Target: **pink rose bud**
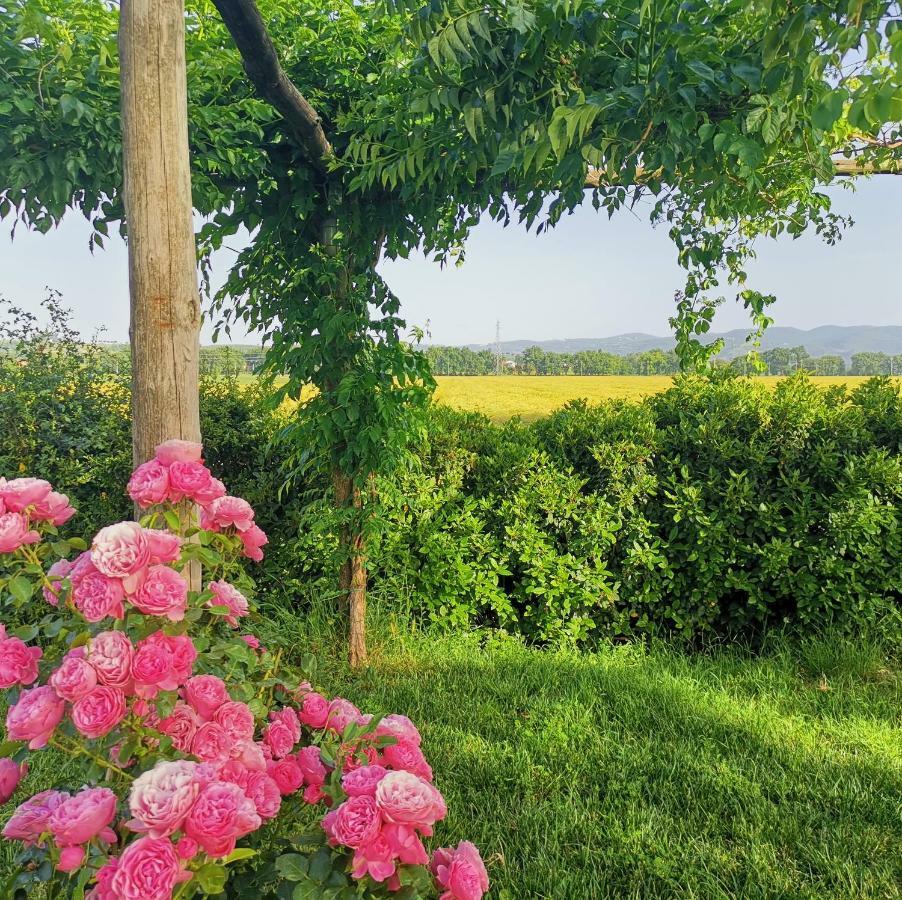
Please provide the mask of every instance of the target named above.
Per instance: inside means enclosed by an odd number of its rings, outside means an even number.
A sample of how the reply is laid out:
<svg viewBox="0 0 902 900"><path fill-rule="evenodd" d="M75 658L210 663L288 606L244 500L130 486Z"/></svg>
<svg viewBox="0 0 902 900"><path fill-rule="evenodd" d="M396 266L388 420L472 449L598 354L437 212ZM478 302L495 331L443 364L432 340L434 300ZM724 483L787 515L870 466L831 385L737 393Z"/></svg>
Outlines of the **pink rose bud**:
<svg viewBox="0 0 902 900"><path fill-rule="evenodd" d="M27 774L28 768L26 763L18 764L13 760L7 757L0 758L0 805L5 804L12 796L16 790L20 781Z"/></svg>

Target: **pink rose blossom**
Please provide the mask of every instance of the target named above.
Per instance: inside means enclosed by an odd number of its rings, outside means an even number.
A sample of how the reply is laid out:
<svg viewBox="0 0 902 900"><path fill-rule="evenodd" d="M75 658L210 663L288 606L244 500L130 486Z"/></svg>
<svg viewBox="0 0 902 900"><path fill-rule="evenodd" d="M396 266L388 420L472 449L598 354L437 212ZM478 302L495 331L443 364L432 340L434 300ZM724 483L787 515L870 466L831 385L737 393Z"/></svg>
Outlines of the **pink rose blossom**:
<svg viewBox="0 0 902 900"><path fill-rule="evenodd" d="M135 780L129 793L128 804L133 819L127 824L131 830L141 833L146 833L151 837L168 837L180 829L199 792L199 784L197 778L197 766L194 762L179 760L158 763Z"/></svg>
<svg viewBox="0 0 902 900"><path fill-rule="evenodd" d="M299 720L304 724L316 730L324 727L329 716L330 706L329 702L318 693L310 691L304 695L299 712Z"/></svg>
<svg viewBox="0 0 902 900"><path fill-rule="evenodd" d="M207 589L215 595L207 602L207 606L225 606L228 610L228 614L224 617L227 624L234 628L238 628L238 619L248 614L249 606L247 598L236 588L227 582L220 580L209 584Z"/></svg>
<svg viewBox="0 0 902 900"><path fill-rule="evenodd" d="M107 686L125 689L131 681L131 666L134 653L134 649L129 639L124 633L116 631L103 631L89 641L86 658L96 671L98 682Z"/></svg>
<svg viewBox="0 0 902 900"><path fill-rule="evenodd" d="M392 772L385 775L377 787L375 798L384 818L389 822L420 827L424 831L444 815L443 806L440 795L432 786L414 774L404 771Z"/></svg>
<svg viewBox="0 0 902 900"><path fill-rule="evenodd" d="M335 817L331 821L329 835L332 841L338 844L355 848L368 843L378 834L382 823L380 811L373 797L367 796L356 796L350 798L337 807Z"/></svg>
<svg viewBox="0 0 902 900"><path fill-rule="evenodd" d="M411 826L386 823L382 831L382 835L395 856L405 865L427 865L429 861L428 855L420 838Z"/></svg>
<svg viewBox="0 0 902 900"><path fill-rule="evenodd" d="M107 576L126 579L130 576L134 576L146 567L149 561L149 544L143 528L138 523L128 521L105 527L95 536L91 551L91 559L96 568Z"/></svg>
<svg viewBox="0 0 902 900"><path fill-rule="evenodd" d="M213 478L212 474L207 467L198 461L176 462L171 463L168 470L170 487L169 494L169 501L178 502L184 499L196 500L198 495L203 495L210 489Z"/></svg>
<svg viewBox="0 0 902 900"><path fill-rule="evenodd" d="M188 861L197 855L200 849L198 844L194 839L184 836L175 844L176 852L180 859Z"/></svg>
<svg viewBox="0 0 902 900"><path fill-rule="evenodd" d="M207 854L215 858L227 856L234 849L236 841L259 828L262 823L254 804L237 785L215 780L202 789L184 824L184 834L194 839Z"/></svg>
<svg viewBox="0 0 902 900"><path fill-rule="evenodd" d="M378 784L387 773L387 769L380 765L370 765L361 767L350 773L343 775L342 784L345 793L351 796L375 796Z"/></svg>
<svg viewBox="0 0 902 900"><path fill-rule="evenodd" d="M189 636L168 636L163 631L158 631L139 642L132 665L132 673L135 683L135 689L140 696L151 699L160 691L169 691L177 689L190 674L197 653Z"/></svg>
<svg viewBox="0 0 902 900"><path fill-rule="evenodd" d="M222 763L229 759L233 741L223 727L214 722L210 721L201 725L192 740L191 753L203 761L213 763Z"/></svg>
<svg viewBox="0 0 902 900"><path fill-rule="evenodd" d="M99 686L83 697L73 705L71 713L72 722L80 733L91 740L102 737L111 731L125 718L126 712L125 695L121 689L104 686Z"/></svg>
<svg viewBox="0 0 902 900"><path fill-rule="evenodd" d="M127 491L131 499L139 506L144 509L163 503L167 499L169 492L169 469L156 460L151 460L140 465L134 470L127 487Z"/></svg>
<svg viewBox="0 0 902 900"><path fill-rule="evenodd" d="M248 531L253 525L254 512L250 505L244 499L226 495L215 500L202 510L201 521L201 528L217 532L227 528L234 528L240 532Z"/></svg>
<svg viewBox="0 0 902 900"><path fill-rule="evenodd" d="M327 798L320 785L309 785L304 790L302 795L304 802L314 805Z"/></svg>
<svg viewBox="0 0 902 900"><path fill-rule="evenodd" d="M255 722L253 713L245 703L234 701L228 701L220 706L216 711L213 717L213 721L222 726L232 741L253 740Z"/></svg>
<svg viewBox="0 0 902 900"><path fill-rule="evenodd" d="M26 519L20 512L8 512L0 516L0 553L12 553L18 550L21 546L40 542L40 534L36 531L30 530Z"/></svg>
<svg viewBox="0 0 902 900"><path fill-rule="evenodd" d="M65 559L59 559L51 565L47 572L47 578L51 585L42 587L43 596L48 603L54 606L58 606L59 599L63 589L63 579L68 577L73 567L73 563Z"/></svg>
<svg viewBox="0 0 902 900"><path fill-rule="evenodd" d="M121 580L103 574L92 565L89 570L86 566L80 570L78 580L73 582L72 601L88 622L96 623L109 616L121 620L124 616L123 600L125 593Z"/></svg>
<svg viewBox="0 0 902 900"><path fill-rule="evenodd" d="M374 839L356 850L352 862L352 876L356 879L361 879L367 875L380 884L395 875L396 867L394 860L395 854L382 835L378 834Z"/></svg>
<svg viewBox="0 0 902 900"><path fill-rule="evenodd" d="M187 604L188 584L184 577L169 567L161 565L153 565L147 571L146 578L137 593L130 600L138 610L147 615L165 617L171 621L176 622L184 620Z"/></svg>
<svg viewBox="0 0 902 900"><path fill-rule="evenodd" d="M226 488L221 480L211 477L208 485L200 490L196 490L193 495L194 501L202 506L206 506L227 494Z"/></svg>
<svg viewBox="0 0 902 900"><path fill-rule="evenodd" d="M240 740L233 745L231 755L234 760L238 761L249 770L254 771L266 771L268 761L263 751L263 745L254 742L250 740Z"/></svg>
<svg viewBox="0 0 902 900"><path fill-rule="evenodd" d="M319 786L323 785L328 774L327 770L322 761L319 747L312 745L298 751L294 756L303 774L305 784L309 786Z"/></svg>
<svg viewBox="0 0 902 900"><path fill-rule="evenodd" d="M87 900L121 900L113 890L112 883L118 864L118 859L112 856L98 871L96 877L95 886L87 896Z"/></svg>
<svg viewBox="0 0 902 900"><path fill-rule="evenodd" d="M18 764L7 756L0 759L0 805L5 804L12 796L16 790L21 779L24 778L28 771L28 767L26 763Z"/></svg>
<svg viewBox="0 0 902 900"><path fill-rule="evenodd" d="M67 793L54 790L47 790L33 796L18 807L4 827L2 833L3 837L10 840L19 840L29 844L35 844L43 834L49 830L49 822L53 811L71 795Z"/></svg>
<svg viewBox="0 0 902 900"><path fill-rule="evenodd" d="M281 793L277 784L270 776L264 773L254 772L249 775L244 791L254 804L257 812L262 820L268 820L274 818L278 814L281 803Z"/></svg>
<svg viewBox="0 0 902 900"><path fill-rule="evenodd" d="M263 738L264 743L271 749L273 757L277 759L288 755L300 738L301 733L300 724L296 714L290 707L269 713L270 722L264 731Z"/></svg>
<svg viewBox="0 0 902 900"><path fill-rule="evenodd" d="M65 873L72 872L81 866L84 861L86 854L83 847L76 845L70 845L62 848L58 862L56 866L57 871Z"/></svg>
<svg viewBox="0 0 902 900"><path fill-rule="evenodd" d="M183 869L175 849L168 838L157 838L143 837L128 845L120 857L110 882L111 891L117 900L171 900L173 890L176 884L190 879L191 874Z"/></svg>
<svg viewBox="0 0 902 900"><path fill-rule="evenodd" d="M200 443L177 439L170 439L157 446L155 452L155 459L165 467L180 462L196 462L202 460L202 447Z"/></svg>
<svg viewBox="0 0 902 900"><path fill-rule="evenodd" d="M48 743L50 736L62 719L65 711L65 701L57 695L50 685L45 685L22 691L16 704L8 709L6 720L7 734L8 739L16 741L28 741L30 750L42 749Z"/></svg>
<svg viewBox="0 0 902 900"><path fill-rule="evenodd" d="M415 744L405 739L393 745L389 745L384 748L382 754L382 761L388 766L396 770L405 770L414 774L426 781L432 782L433 773L420 748Z"/></svg>
<svg viewBox="0 0 902 900"><path fill-rule="evenodd" d="M34 521L46 521L57 527L62 526L74 516L76 511L70 504L68 496L52 491L45 497L36 503L30 517Z"/></svg>
<svg viewBox="0 0 902 900"><path fill-rule="evenodd" d="M149 555L149 562L151 566L170 563L179 560L183 542L182 538L178 535L166 530L150 529L145 529L145 535L148 541Z"/></svg>
<svg viewBox="0 0 902 900"><path fill-rule="evenodd" d="M38 647L30 647L17 637L5 637L5 628L0 634L0 689L6 689L16 685L29 685L37 679L38 673L38 661L42 656L42 650Z"/></svg>
<svg viewBox="0 0 902 900"><path fill-rule="evenodd" d="M262 561L264 556L262 549L269 542L267 536L263 530L256 525L252 525L251 527L239 533L242 542L243 552L244 556L256 562Z"/></svg>
<svg viewBox="0 0 902 900"><path fill-rule="evenodd" d="M106 788L88 788L65 800L53 812L49 821L49 828L58 847L65 847L84 844L105 832L105 837L109 837L111 832L108 827L115 816L117 801L116 793Z"/></svg>
<svg viewBox="0 0 902 900"><path fill-rule="evenodd" d="M25 477L11 480L0 484L0 497L3 501L8 512L24 512L30 507L37 505L47 498L53 489L50 483L41 479Z"/></svg>
<svg viewBox="0 0 902 900"><path fill-rule="evenodd" d="M198 713L206 721L211 720L219 708L230 700L225 684L221 679L213 675L201 675L190 678L185 684L184 693L185 699Z"/></svg>
<svg viewBox="0 0 902 900"><path fill-rule="evenodd" d="M189 635L168 636L168 643L173 655L173 674L180 685L189 679L192 673L194 663L197 658L197 651Z"/></svg>
<svg viewBox="0 0 902 900"><path fill-rule="evenodd" d="M468 841L462 841L457 848L444 848L436 851L430 867L439 888L444 891L439 900L480 900L489 888L489 880L484 864L476 847Z"/></svg>
<svg viewBox="0 0 902 900"><path fill-rule="evenodd" d="M421 745L421 736L415 725L408 717L398 714L391 714L381 719L377 726L375 733L377 737L394 737L401 741L407 741L417 746Z"/></svg>
<svg viewBox="0 0 902 900"><path fill-rule="evenodd" d="M170 714L157 724L157 730L162 734L169 736L172 740L175 748L184 753L190 753L194 737L200 725L200 721L195 711L189 705L178 701Z"/></svg>
<svg viewBox="0 0 902 900"><path fill-rule="evenodd" d="M259 640L254 636L250 634L240 635L240 639L246 643L250 647L255 650L260 650L261 646Z"/></svg>
<svg viewBox="0 0 902 900"><path fill-rule="evenodd" d="M357 720L361 714L359 709L349 701L340 697L333 700L329 706L327 724L327 728L334 731L339 734L342 734L349 723Z"/></svg>
<svg viewBox="0 0 902 900"><path fill-rule="evenodd" d="M287 757L279 761L272 761L267 766L267 774L274 780L283 796L289 795L297 791L302 785L304 781L304 773L297 761L292 757Z"/></svg>
<svg viewBox="0 0 902 900"><path fill-rule="evenodd" d="M93 667L83 657L71 655L66 656L57 670L51 675L50 684L59 696L68 701L73 703L86 695L97 686L97 674Z"/></svg>

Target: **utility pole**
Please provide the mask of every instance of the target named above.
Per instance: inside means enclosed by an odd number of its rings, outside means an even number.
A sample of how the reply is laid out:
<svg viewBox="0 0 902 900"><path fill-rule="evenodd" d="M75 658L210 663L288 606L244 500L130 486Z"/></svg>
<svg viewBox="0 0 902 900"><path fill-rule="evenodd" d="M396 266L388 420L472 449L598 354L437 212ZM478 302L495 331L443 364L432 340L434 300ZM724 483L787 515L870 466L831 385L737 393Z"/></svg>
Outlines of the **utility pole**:
<svg viewBox="0 0 902 900"><path fill-rule="evenodd" d="M494 349L495 353L495 359L496 375L502 374L502 369L503 363L501 343L501 324L500 319L496 321L496 328L495 345Z"/></svg>

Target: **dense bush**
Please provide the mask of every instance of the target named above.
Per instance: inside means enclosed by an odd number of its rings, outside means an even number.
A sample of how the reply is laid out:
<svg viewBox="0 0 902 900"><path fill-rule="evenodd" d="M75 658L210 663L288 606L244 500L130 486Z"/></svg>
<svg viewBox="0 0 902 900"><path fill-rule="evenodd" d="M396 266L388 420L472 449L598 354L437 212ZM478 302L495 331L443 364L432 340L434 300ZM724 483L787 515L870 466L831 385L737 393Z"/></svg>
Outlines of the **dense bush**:
<svg viewBox="0 0 902 900"><path fill-rule="evenodd" d="M579 641L639 633L676 633L687 637L757 633L768 626L855 627L898 607L902 593L902 396L893 381L875 378L851 392L841 387L821 390L799 375L771 391L757 382L722 373L712 378L680 378L672 389L643 402L573 403L534 425L494 425L482 416L433 407L405 468L376 485L370 504L369 565L373 592L442 627L497 626L543 641L563 638ZM56 483L73 484L73 501L91 528L129 514L125 493L105 493L106 485L123 482L130 468L126 384L99 371L88 350L33 338L25 345L26 364L0 363L0 427L8 438L0 446L0 469L42 471ZM202 426L215 468L232 473L233 488L261 510L261 525L273 539L259 582L262 602L301 605L310 594L335 595L335 513L327 498L328 478L313 467L288 482L278 435L290 412L272 409L262 389L207 379L201 393Z"/></svg>

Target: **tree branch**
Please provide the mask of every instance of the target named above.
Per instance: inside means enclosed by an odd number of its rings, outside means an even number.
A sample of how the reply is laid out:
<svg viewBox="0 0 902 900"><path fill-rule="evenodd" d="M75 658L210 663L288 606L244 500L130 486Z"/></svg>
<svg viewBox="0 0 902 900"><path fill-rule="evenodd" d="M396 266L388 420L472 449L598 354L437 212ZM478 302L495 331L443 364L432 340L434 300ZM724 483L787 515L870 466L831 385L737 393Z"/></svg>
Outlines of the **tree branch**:
<svg viewBox="0 0 902 900"><path fill-rule="evenodd" d="M326 162L333 152L318 113L290 80L280 65L276 50L254 0L213 0L240 53L245 71L258 93L280 113L312 163L322 172L326 172Z"/></svg>

